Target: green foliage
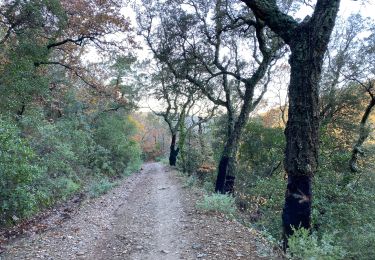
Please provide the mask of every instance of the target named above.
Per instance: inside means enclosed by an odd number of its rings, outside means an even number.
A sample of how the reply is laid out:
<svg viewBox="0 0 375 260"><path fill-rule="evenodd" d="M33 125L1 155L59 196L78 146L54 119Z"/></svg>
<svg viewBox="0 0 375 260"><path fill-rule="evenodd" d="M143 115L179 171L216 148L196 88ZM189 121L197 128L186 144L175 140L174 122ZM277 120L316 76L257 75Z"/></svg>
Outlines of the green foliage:
<svg viewBox="0 0 375 260"><path fill-rule="evenodd" d="M95 147L95 144L92 138L92 134L83 128L78 120L64 119L53 123L45 122L37 126L30 137L30 142L40 156L40 164L46 169L49 176L55 178L62 176L71 177L77 176L77 172L88 166L90 162L90 156ZM23 127L30 129L29 125L25 123Z"/></svg>
<svg viewBox="0 0 375 260"><path fill-rule="evenodd" d="M350 258L370 259L373 251L369 245L375 242L374 230L375 218L375 195L373 183L364 172L363 180L358 179L348 184L342 180L346 179L344 174L333 171L327 170L323 172L319 172L314 181L315 193L313 204L313 213L312 217L313 225L318 228L318 236L322 232L330 233L337 232L337 243L340 243ZM347 171L345 174L352 174Z"/></svg>
<svg viewBox="0 0 375 260"><path fill-rule="evenodd" d="M323 234L320 240L315 234L310 234L310 232L303 228L294 231L294 233L288 240L288 246L289 244L288 253L290 259L316 260L320 259L325 260L330 260L343 259L345 256L345 251L339 246L335 244L334 238L332 234Z"/></svg>
<svg viewBox="0 0 375 260"><path fill-rule="evenodd" d="M198 201L196 204L197 209L199 209L206 212L216 212L223 213L230 216L233 216L236 210L235 204L235 200L232 196L224 194L214 193L210 195L204 195L204 197L202 201Z"/></svg>
<svg viewBox="0 0 375 260"><path fill-rule="evenodd" d="M71 178L63 177L59 177L55 179L54 179L51 187L49 187L53 192L55 200L64 200L68 198L73 194L77 192L80 188L80 185L72 180Z"/></svg>
<svg viewBox="0 0 375 260"><path fill-rule="evenodd" d="M204 181L202 185L202 188L208 193L213 193L215 189L215 186L213 181L212 181L206 180L208 181Z"/></svg>
<svg viewBox="0 0 375 260"><path fill-rule="evenodd" d="M112 64L96 64L89 68L107 72L100 75L103 82L87 75L78 53L86 51L68 41L64 44L64 38L76 38L99 31L104 32L126 24L111 8L110 14L93 26L89 23L78 28L59 0L30 1L4 1L0 3L1 10L0 39L0 112L2 116L0 120L0 226L11 224L59 201L69 199L73 194L85 189L90 184L94 193L99 194L111 187L107 182L121 176L126 176L138 169L141 163L141 149L133 136L137 129L129 114L134 108L139 96L137 86L128 79L125 85L123 81L135 60L132 56L118 58L118 54L110 55ZM104 87L96 90L85 87L90 80ZM58 50L49 44L60 43ZM108 12L103 5L97 5L104 12ZM123 98L117 97L120 92ZM111 83L103 84L113 79Z"/></svg>
<svg viewBox="0 0 375 260"><path fill-rule="evenodd" d="M265 231L273 236L277 240L281 238L281 213L283 208L286 183L283 175L279 173L269 177L262 177L252 178L253 182L251 184L237 185L236 200L238 205L242 208L247 211L253 224L261 230Z"/></svg>
<svg viewBox="0 0 375 260"><path fill-rule="evenodd" d="M115 172L111 164L111 151L105 148L100 145L96 144L93 148L89 154L89 165L93 172L94 173L98 174L102 174L106 176L114 176Z"/></svg>
<svg viewBox="0 0 375 260"><path fill-rule="evenodd" d="M196 172L199 166L202 162L204 159L199 148L186 144L181 150L180 148L179 157L181 160L177 160L178 165L184 173L185 172L186 172L190 174Z"/></svg>
<svg viewBox="0 0 375 260"><path fill-rule="evenodd" d="M241 167L245 167L247 172L249 171L256 176L268 176L273 174L274 168L278 166L283 159L283 152L285 145L284 134L282 128L268 128L257 122L249 122L246 126L242 138L243 141L240 147L239 155L239 159Z"/></svg>
<svg viewBox="0 0 375 260"><path fill-rule="evenodd" d="M196 185L197 184L197 180L195 175L191 175L187 177L184 182L185 182L183 187L188 188L190 188Z"/></svg>
<svg viewBox="0 0 375 260"><path fill-rule="evenodd" d="M252 121L247 124L244 130L242 141L239 151L238 170L236 178L236 200L238 205L243 209L248 211L251 219L260 230L265 230L277 239L281 237L280 233L281 221L281 212L283 207L285 187L286 183L284 177L282 162L284 153L283 152L285 143L282 129L278 128L269 128L262 125L261 123Z"/></svg>
<svg viewBox="0 0 375 260"><path fill-rule="evenodd" d="M290 240L292 244L290 252L294 259L342 259L343 257L351 259L373 259L372 245L375 241L374 231L375 221L375 194L372 170L364 171L360 174L354 175L348 171L348 161L350 157L350 150L340 143L338 137L332 137L332 132L323 129L319 169L313 180L314 193L312 218L313 236L309 237L307 231L298 231ZM284 194L286 185L285 176L281 166L270 175L267 169L274 162L283 158L283 141L281 129L268 129L260 125L253 124L244 131L243 144L240 148L238 172L236 186L236 202L243 208L247 210L253 225L266 232L272 236L274 240L281 240L281 214L284 203ZM278 150L271 150L272 142L274 146ZM335 234L330 237L326 234Z"/></svg>
<svg viewBox="0 0 375 260"><path fill-rule="evenodd" d="M115 186L116 186L116 182L110 182L107 177L103 177L98 180L96 180L90 185L88 190L89 194L89 196L94 198L106 193Z"/></svg>
<svg viewBox="0 0 375 260"><path fill-rule="evenodd" d="M90 126L89 118L65 117L55 121L47 121L42 119L43 115L31 110L28 114L23 116L18 122L18 126L9 120L0 120L0 172L1 176L0 189L1 202L0 209L1 226L11 222L14 218L18 219L30 216L41 208L52 205L59 201L68 199L73 195L89 184L88 190L91 196L95 197L108 191L115 183L111 181L115 177L127 176L139 169L141 164L141 150L138 143L130 137L136 130L133 124L126 115L109 117L109 121L102 122L94 127ZM118 132L114 127L122 127Z"/></svg>
<svg viewBox="0 0 375 260"><path fill-rule="evenodd" d="M110 155L111 167L116 175L127 174L129 170L123 170L127 168L129 162L132 162L133 166L129 166L131 170L140 164L141 150L139 144L131 138L137 131L135 124L122 114L112 114L110 115L104 115L99 117L94 133L94 139L96 143L111 152Z"/></svg>
<svg viewBox="0 0 375 260"><path fill-rule="evenodd" d="M135 154L132 155L134 156L131 161L129 161L123 173L123 176L128 176L135 172L140 170L142 163L140 151L140 147L136 146L133 147Z"/></svg>
<svg viewBox="0 0 375 260"><path fill-rule="evenodd" d="M35 154L26 141L20 138L18 129L15 125L4 119L0 119L0 199L0 225L4 224L14 218L20 218L29 216L36 211L37 205L37 199L35 187L33 185L35 180L42 175L42 170L34 163Z"/></svg>

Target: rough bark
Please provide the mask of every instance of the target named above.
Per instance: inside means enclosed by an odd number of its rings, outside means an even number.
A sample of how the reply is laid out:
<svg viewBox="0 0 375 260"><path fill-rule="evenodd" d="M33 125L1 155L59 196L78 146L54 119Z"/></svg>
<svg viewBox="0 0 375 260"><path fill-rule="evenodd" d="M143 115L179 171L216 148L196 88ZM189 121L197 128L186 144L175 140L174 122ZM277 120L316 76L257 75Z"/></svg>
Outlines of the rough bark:
<svg viewBox="0 0 375 260"><path fill-rule="evenodd" d="M229 148L224 148L224 151L221 157L219 164L217 177L216 181L215 192L218 192L224 194L226 193L233 194L234 190L235 172L235 168L236 160L235 156L237 152L237 149L233 147ZM230 147L234 145L234 143L230 141L227 141L227 145L229 143ZM230 150L232 151L227 151Z"/></svg>
<svg viewBox="0 0 375 260"><path fill-rule="evenodd" d="M312 194L311 179L316 171L318 162L318 148L319 138L318 134L319 124L318 108L319 96L319 82L321 74L323 59L335 21L341 0L318 0L312 17L307 17L301 24L289 16L281 12L274 0L243 0L256 16L263 21L290 46L291 54L289 62L291 67L291 77L289 87L289 101L288 120L285 132L286 138L286 144L284 166L288 176L288 182L285 197L285 203L282 215L284 235L284 245L287 246L287 237L293 234L293 228L303 227L309 229L311 225L311 206Z"/></svg>
<svg viewBox="0 0 375 260"><path fill-rule="evenodd" d="M216 181L215 192L225 193L224 192L224 187L226 174L228 167L229 158L228 157L223 155L220 160L218 169L218 173Z"/></svg>
<svg viewBox="0 0 375 260"><path fill-rule="evenodd" d="M176 146L176 134L172 134L172 136L170 150L169 162L170 166L176 166L177 157L179 152L179 148L175 148Z"/></svg>

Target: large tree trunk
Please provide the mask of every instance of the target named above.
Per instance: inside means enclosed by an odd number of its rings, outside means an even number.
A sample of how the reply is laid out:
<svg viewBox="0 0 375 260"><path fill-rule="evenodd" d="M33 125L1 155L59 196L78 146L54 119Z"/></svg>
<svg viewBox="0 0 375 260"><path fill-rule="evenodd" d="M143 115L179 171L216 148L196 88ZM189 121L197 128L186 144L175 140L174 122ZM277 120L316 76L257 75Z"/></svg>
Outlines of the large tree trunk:
<svg viewBox="0 0 375 260"><path fill-rule="evenodd" d="M330 31L324 31L329 34L324 37L324 41L320 40L321 35L316 35L317 30L316 26L324 26L321 24L309 23L304 26L300 26L295 33L290 45L292 53L289 62L291 66L291 76L289 88L289 99L288 122L285 130L286 142L284 167L288 175L288 180L284 206L282 215L284 236L284 247L287 247L287 237L293 234L293 228L297 229L301 227L308 229L311 227L311 213L312 191L311 180L318 166L319 122L319 83L324 55L328 42Z"/></svg>
<svg viewBox="0 0 375 260"><path fill-rule="evenodd" d="M222 155L219 163L217 179L216 180L215 192L218 192L224 194L226 193L233 194L234 190L235 173L235 169L236 159L235 160L236 148L235 151L233 150L229 153L224 152Z"/></svg>
<svg viewBox="0 0 375 260"><path fill-rule="evenodd" d="M311 207L312 193L311 180L317 168L319 139L318 134L319 125L318 114L319 88L318 84L320 79L323 60L335 22L339 8L340 0L318 0L313 13L311 17L306 17L305 21L299 22L279 10L276 1L254 0L242 0L253 12L255 16L263 21L290 46L291 54L289 62L291 66L291 74L289 88L289 101L288 120L285 132L286 138L286 143L284 167L288 175L288 182L285 197L285 203L282 215L284 234L284 250L287 245L287 237L293 234L293 228L310 228L311 222Z"/></svg>
<svg viewBox="0 0 375 260"><path fill-rule="evenodd" d="M215 191L223 194L227 193L232 194L234 193L234 186L236 167L236 156L238 148L239 138L241 131L243 127L244 123L238 124L238 119L235 125L234 123L234 119L228 119L228 134L223 152L219 163L218 172L215 189Z"/></svg>
<svg viewBox="0 0 375 260"><path fill-rule="evenodd" d="M238 138L235 138L235 129L236 125L235 123L234 114L232 110L228 108L227 130L226 141L220 160L219 164L217 177L216 181L215 192L221 193L223 194L228 193L232 194L234 191L235 169L236 158Z"/></svg>
<svg viewBox="0 0 375 260"><path fill-rule="evenodd" d="M176 166L177 157L179 152L179 148L176 149L175 147L176 145L176 134L172 134L172 138L170 147L170 151L169 162L170 166Z"/></svg>
<svg viewBox="0 0 375 260"><path fill-rule="evenodd" d="M284 165L285 169L288 174L288 180L287 189L285 197L285 204L282 215L284 235L288 236L292 234L292 227L295 228L301 227L309 229L311 220L311 200L312 196L311 187L311 178L316 170L318 161L318 131L319 127L318 108L318 102L319 98L318 85L321 71L322 59L324 53L316 54L311 48L308 40L309 28L306 28L301 34L301 38L292 48L292 54L290 58L291 72L291 79L289 87L289 105L288 120L285 132L287 143L285 153L285 160Z"/></svg>

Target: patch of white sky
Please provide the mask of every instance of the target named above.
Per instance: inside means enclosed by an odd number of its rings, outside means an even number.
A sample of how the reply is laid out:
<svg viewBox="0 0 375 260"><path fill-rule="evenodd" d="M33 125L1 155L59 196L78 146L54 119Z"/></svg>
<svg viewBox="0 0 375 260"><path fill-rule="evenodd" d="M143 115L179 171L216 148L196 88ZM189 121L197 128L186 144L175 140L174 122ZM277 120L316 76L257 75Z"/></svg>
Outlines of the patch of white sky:
<svg viewBox="0 0 375 260"><path fill-rule="evenodd" d="M255 113L261 113L285 103L287 99L287 88L289 81L289 71L284 69L287 67L287 59L283 59L281 62L280 60L275 68L277 72L268 90L263 99L263 103ZM352 14L360 14L364 17L372 18L375 11L375 0L364 0L360 1L352 0L341 0L339 15L342 19L349 19ZM133 50L139 61L150 60L153 55L145 43L143 37L136 35L135 39L140 45L141 48ZM160 103L151 97L141 99L140 107L140 111L146 112L150 112L150 107L154 110L160 110L162 106ZM292 15L296 19L303 20L307 15L311 15L313 12L313 6L316 1L309 1L310 5L303 5L298 11ZM129 4L128 6L122 8L122 14L130 19L133 29L137 30L136 12L134 10ZM86 58L90 62L94 62L103 61L99 53L94 50L90 50ZM140 3L140 0L135 0L136 5Z"/></svg>

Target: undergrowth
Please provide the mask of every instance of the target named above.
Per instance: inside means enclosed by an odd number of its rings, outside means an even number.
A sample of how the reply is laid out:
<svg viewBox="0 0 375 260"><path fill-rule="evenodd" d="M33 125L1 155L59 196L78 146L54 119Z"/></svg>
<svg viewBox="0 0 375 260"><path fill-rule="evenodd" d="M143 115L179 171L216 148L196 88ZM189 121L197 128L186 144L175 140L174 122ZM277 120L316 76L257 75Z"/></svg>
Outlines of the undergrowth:
<svg viewBox="0 0 375 260"><path fill-rule="evenodd" d="M197 209L199 209L206 212L210 212L223 213L229 216L233 217L236 211L235 202L234 198L232 196L225 194L213 193L210 195L205 194L202 200L197 202L196 205Z"/></svg>

